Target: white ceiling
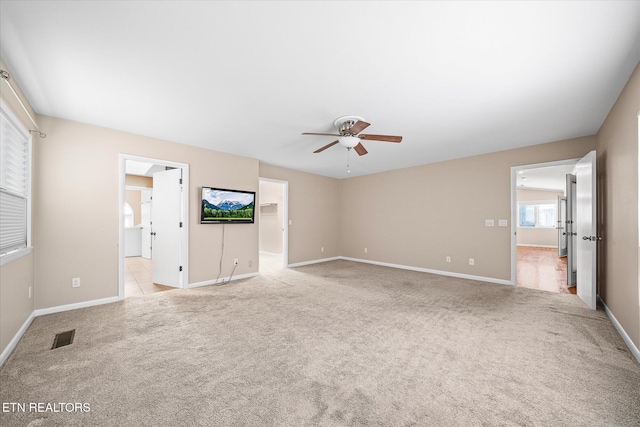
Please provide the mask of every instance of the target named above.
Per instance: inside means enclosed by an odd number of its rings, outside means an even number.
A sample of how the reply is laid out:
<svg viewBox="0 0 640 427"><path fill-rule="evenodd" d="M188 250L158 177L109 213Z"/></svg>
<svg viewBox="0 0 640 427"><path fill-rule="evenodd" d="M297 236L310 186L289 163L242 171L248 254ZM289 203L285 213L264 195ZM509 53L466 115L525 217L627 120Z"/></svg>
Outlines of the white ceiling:
<svg viewBox="0 0 640 427"><path fill-rule="evenodd" d="M540 190L545 190L564 191L566 188L566 175L573 173L576 166L577 161L571 164L532 168L519 170L517 177L516 187Z"/></svg>
<svg viewBox="0 0 640 427"><path fill-rule="evenodd" d="M597 132L640 57L640 1L501 2L318 2L92 1L0 1L0 55L38 113L251 157L270 164L341 178L593 134ZM330 137L301 136L302 132L334 132L333 119L343 115L359 115L372 124L364 133L403 135L402 144L365 141L369 155L351 157L351 175L346 171L347 151L338 145L316 155L312 151L334 140Z"/></svg>

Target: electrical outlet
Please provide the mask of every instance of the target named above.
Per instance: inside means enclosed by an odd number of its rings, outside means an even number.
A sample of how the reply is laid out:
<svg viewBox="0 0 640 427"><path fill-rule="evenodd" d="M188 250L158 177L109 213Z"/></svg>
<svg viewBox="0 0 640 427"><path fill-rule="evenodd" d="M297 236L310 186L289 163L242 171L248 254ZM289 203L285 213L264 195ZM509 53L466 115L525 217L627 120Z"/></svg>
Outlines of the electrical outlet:
<svg viewBox="0 0 640 427"><path fill-rule="evenodd" d="M321 252L324 252L324 247L321 247Z"/></svg>
<svg viewBox="0 0 640 427"><path fill-rule="evenodd" d="M76 288L81 286L80 278L73 278L72 281L72 287Z"/></svg>
<svg viewBox="0 0 640 427"><path fill-rule="evenodd" d="M253 260L249 260L248 263L248 267L253 267Z"/></svg>
<svg viewBox="0 0 640 427"><path fill-rule="evenodd" d="M469 258L469 265L475 265L475 263L474 258Z"/></svg>
<svg viewBox="0 0 640 427"><path fill-rule="evenodd" d="M449 263L451 262L451 258L450 256L446 256L446 262Z"/></svg>
<svg viewBox="0 0 640 427"><path fill-rule="evenodd" d="M237 266L239 262L239 260L238 259L234 259L234 266Z"/></svg>
<svg viewBox="0 0 640 427"><path fill-rule="evenodd" d="M368 253L368 248L364 248L364 253Z"/></svg>
<svg viewBox="0 0 640 427"><path fill-rule="evenodd" d="M28 289L28 296L30 300L32 297L32 288L31 285Z"/></svg>

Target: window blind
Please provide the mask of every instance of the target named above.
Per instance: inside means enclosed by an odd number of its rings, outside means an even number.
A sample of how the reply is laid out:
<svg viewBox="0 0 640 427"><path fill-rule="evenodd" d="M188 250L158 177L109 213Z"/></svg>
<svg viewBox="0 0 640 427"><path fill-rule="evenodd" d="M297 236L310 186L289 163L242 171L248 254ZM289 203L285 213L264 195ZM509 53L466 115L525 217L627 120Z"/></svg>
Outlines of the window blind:
<svg viewBox="0 0 640 427"><path fill-rule="evenodd" d="M27 246L27 223L28 179L29 151L28 147L29 137L27 133L19 127L2 107L0 113L0 255L22 248Z"/></svg>

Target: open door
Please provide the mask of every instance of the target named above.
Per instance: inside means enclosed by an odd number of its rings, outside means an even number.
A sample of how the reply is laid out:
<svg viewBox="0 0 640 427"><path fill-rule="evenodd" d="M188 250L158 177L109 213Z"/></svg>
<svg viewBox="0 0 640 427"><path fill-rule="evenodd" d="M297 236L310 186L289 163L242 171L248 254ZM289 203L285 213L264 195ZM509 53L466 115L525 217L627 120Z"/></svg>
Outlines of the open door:
<svg viewBox="0 0 640 427"><path fill-rule="evenodd" d="M596 214L596 151L592 151L579 161L576 167L577 190L576 195L577 225L576 229L577 235L577 295L592 309L596 309L596 280L597 252L596 244L598 240L596 227L597 227Z"/></svg>
<svg viewBox="0 0 640 427"><path fill-rule="evenodd" d="M567 198L562 196L558 196L557 207L558 218L557 222L558 238L558 256L560 257L567 256L567 252L568 236L566 230L567 208Z"/></svg>
<svg viewBox="0 0 640 427"><path fill-rule="evenodd" d="M182 257L181 250L181 229L183 224L182 213L182 169L178 168L165 171L153 173L153 208L151 213L152 223L153 267L153 283L174 287L181 287L182 268L181 261Z"/></svg>
<svg viewBox="0 0 640 427"><path fill-rule="evenodd" d="M596 276L597 256L596 242L600 239L597 237L596 206L596 152L592 151L579 161L576 166L574 175L567 175L567 217L566 226L568 237L568 263L567 274L568 286L577 284L577 294L589 308L596 309L597 274Z"/></svg>
<svg viewBox="0 0 640 427"><path fill-rule="evenodd" d="M567 287L577 286L577 240L576 223L577 219L576 198L576 187L577 185L576 176L572 174L566 174L566 216L565 227L567 235Z"/></svg>

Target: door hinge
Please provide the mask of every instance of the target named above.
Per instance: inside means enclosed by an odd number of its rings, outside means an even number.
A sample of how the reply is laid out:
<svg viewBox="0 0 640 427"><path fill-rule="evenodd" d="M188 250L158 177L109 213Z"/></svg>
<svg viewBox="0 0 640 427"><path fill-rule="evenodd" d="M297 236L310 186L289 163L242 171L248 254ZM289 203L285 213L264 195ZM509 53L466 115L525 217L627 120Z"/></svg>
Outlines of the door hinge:
<svg viewBox="0 0 640 427"><path fill-rule="evenodd" d="M183 222L180 222L179 225L180 228L184 227L183 226Z"/></svg>
<svg viewBox="0 0 640 427"><path fill-rule="evenodd" d="M180 273L182 270L183 272L183 268L181 265L179 268Z"/></svg>
<svg viewBox="0 0 640 427"><path fill-rule="evenodd" d="M179 180L179 184L183 184L183 180L181 177Z"/></svg>

